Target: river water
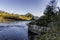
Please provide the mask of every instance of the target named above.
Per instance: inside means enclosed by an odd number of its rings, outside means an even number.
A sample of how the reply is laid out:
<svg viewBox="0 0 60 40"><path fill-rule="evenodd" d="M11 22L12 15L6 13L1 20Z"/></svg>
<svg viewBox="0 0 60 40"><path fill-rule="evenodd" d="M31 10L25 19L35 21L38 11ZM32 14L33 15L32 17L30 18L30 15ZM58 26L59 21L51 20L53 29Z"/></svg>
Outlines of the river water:
<svg viewBox="0 0 60 40"><path fill-rule="evenodd" d="M25 24L27 24L31 21L14 21L16 22L4 23L0 23L0 40L28 40L28 26Z"/></svg>

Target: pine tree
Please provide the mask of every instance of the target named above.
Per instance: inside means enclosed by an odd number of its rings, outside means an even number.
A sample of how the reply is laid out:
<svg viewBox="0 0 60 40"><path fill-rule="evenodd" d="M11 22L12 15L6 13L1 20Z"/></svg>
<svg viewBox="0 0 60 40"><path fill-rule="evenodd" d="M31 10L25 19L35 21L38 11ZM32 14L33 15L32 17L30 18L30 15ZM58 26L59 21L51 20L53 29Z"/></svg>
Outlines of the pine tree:
<svg viewBox="0 0 60 40"><path fill-rule="evenodd" d="M45 17L46 16L48 20L47 19L48 22L53 21L54 21L56 14L56 0L52 0L51 2L50 0L49 6L48 4L45 11L44 12Z"/></svg>

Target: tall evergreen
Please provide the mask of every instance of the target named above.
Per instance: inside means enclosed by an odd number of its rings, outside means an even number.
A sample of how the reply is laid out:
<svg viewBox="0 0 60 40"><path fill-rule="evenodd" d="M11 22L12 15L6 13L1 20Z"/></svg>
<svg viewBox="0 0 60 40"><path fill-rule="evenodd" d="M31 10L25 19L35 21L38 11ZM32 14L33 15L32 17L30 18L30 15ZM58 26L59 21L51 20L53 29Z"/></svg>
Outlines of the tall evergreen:
<svg viewBox="0 0 60 40"><path fill-rule="evenodd" d="M40 26L46 26L51 22L55 22L57 18L57 14L56 7L56 2L57 4L56 0L51 0L49 4L49 6L48 4L44 12L44 15L39 18L39 20L36 20L35 23L32 23Z"/></svg>
<svg viewBox="0 0 60 40"><path fill-rule="evenodd" d="M53 21L54 21L54 19L56 16L56 0L51 0L49 4L50 5L47 5L45 12L44 10L44 15L47 17L48 21L48 22Z"/></svg>

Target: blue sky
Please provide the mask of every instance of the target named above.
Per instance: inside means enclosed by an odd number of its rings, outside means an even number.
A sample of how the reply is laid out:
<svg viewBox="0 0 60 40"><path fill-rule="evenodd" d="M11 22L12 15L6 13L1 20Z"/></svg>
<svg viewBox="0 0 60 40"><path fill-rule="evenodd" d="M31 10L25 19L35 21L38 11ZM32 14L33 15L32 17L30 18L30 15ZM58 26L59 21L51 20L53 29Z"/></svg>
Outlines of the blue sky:
<svg viewBox="0 0 60 40"><path fill-rule="evenodd" d="M40 16L44 14L43 13L47 5L47 3L48 5L50 0L0 0L0 10L5 11L10 13L21 14L25 14L29 12L36 16ZM59 2L58 2L58 6L60 6L60 3L59 5L60 1L60 0L58 0Z"/></svg>

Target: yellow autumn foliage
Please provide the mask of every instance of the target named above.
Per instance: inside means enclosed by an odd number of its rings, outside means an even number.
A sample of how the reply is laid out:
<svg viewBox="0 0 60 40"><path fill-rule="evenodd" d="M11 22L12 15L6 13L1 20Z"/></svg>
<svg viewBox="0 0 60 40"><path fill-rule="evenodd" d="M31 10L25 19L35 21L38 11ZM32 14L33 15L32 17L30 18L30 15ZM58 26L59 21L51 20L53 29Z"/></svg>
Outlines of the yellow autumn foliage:
<svg viewBox="0 0 60 40"><path fill-rule="evenodd" d="M9 20L7 19L19 20L31 20L32 18L33 17L29 17L25 15L23 15L13 14L5 12L1 11L3 12L0 12L0 21L4 21L5 19Z"/></svg>

